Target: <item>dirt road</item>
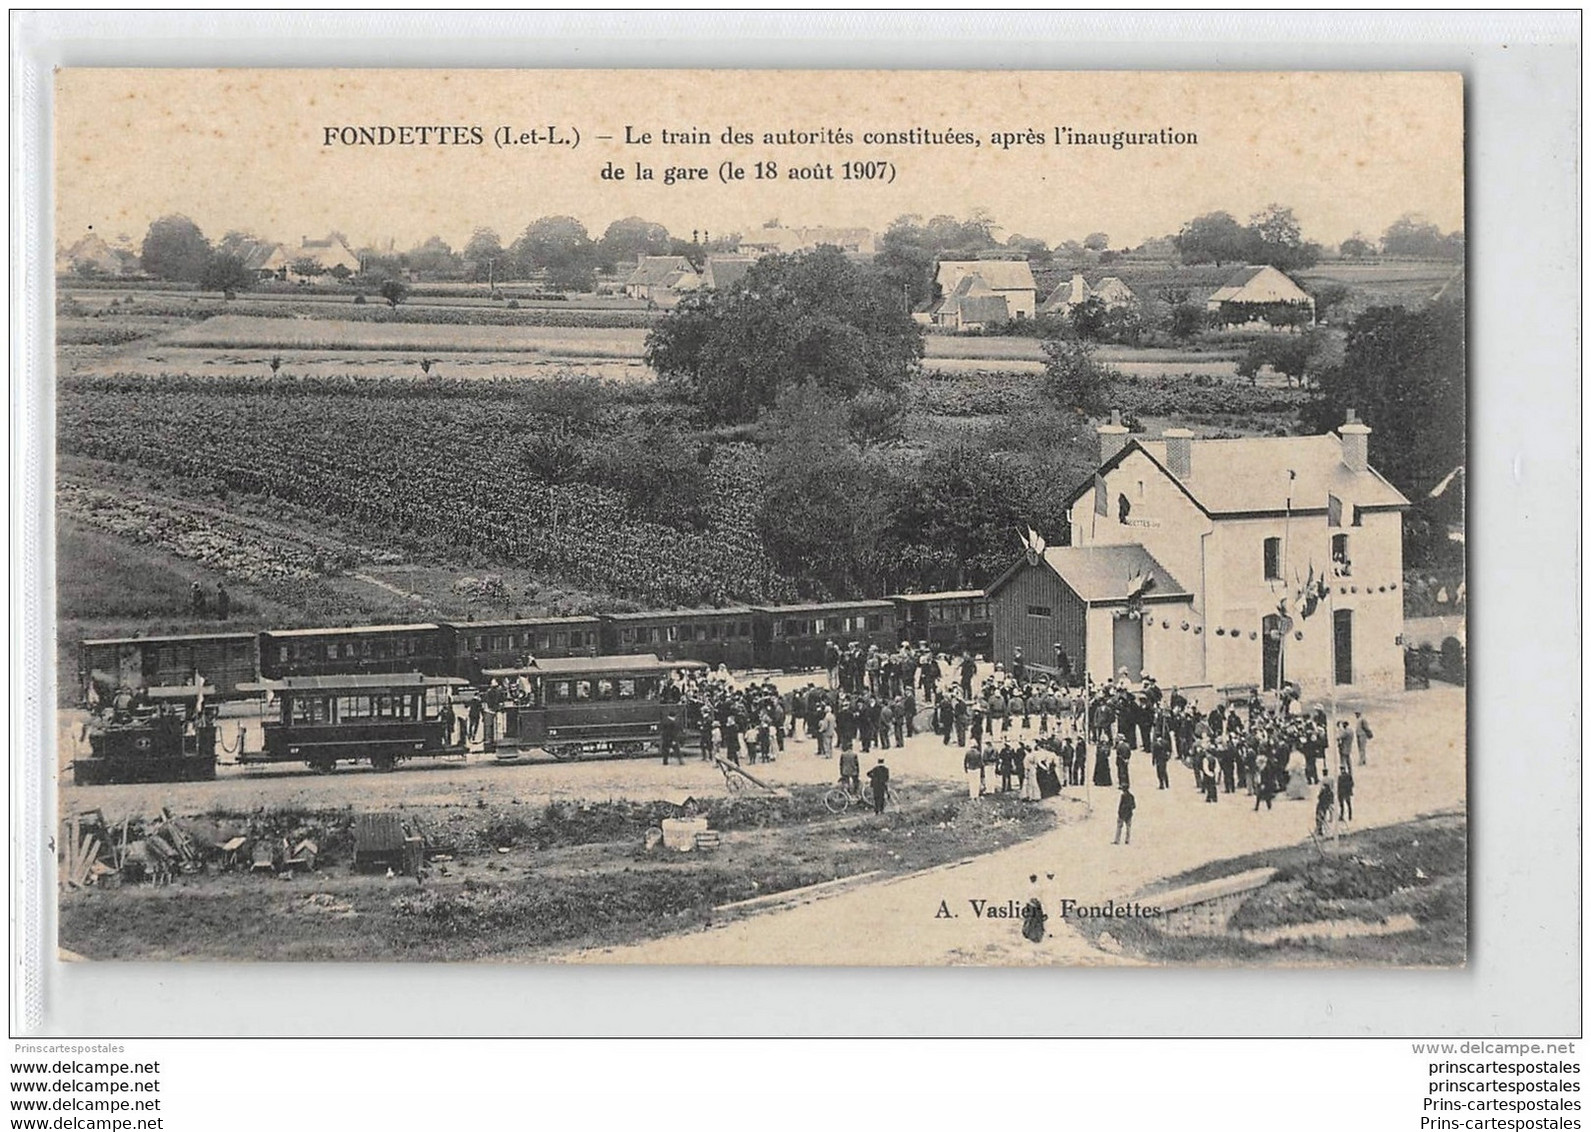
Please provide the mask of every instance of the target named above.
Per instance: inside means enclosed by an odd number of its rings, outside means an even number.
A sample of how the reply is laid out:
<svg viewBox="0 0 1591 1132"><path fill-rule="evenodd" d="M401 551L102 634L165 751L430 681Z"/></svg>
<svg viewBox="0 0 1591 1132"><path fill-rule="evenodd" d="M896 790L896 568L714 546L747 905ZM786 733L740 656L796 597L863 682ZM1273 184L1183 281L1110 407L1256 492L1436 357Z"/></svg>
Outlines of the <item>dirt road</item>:
<svg viewBox="0 0 1591 1132"><path fill-rule="evenodd" d="M619 948L570 954L567 961L593 963L919 965L1103 965L1131 961L1091 947L1063 921L1052 916L1049 937L1036 946L1021 938L1021 920L979 918L971 902L997 906L1038 893L1052 910L1064 896L1088 905L1128 897L1146 884L1207 862L1306 840L1313 820L1313 802L1278 799L1273 810L1253 812L1253 799L1239 792L1207 805L1193 786L1190 772L1173 763L1172 790L1156 791L1152 774L1136 755L1132 774L1138 805L1131 846L1113 846L1115 797L1112 791L1096 791L1092 816L1015 847L962 864L860 888L701 931ZM1356 771L1356 829L1391 824L1425 813L1465 808L1465 718L1463 690L1436 687L1365 706L1377 732L1367 767Z"/></svg>

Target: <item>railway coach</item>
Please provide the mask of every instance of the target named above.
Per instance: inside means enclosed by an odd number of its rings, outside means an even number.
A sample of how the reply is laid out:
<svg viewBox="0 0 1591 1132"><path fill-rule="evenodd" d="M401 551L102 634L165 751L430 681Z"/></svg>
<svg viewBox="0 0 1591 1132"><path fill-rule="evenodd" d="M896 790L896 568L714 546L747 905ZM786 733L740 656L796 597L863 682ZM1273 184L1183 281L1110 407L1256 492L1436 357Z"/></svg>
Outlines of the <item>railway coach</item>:
<svg viewBox="0 0 1591 1132"><path fill-rule="evenodd" d="M265 680L304 676L417 672L430 676L452 675L452 663L441 626L433 623L373 626L268 630L259 635L259 676Z"/></svg>
<svg viewBox="0 0 1591 1132"><path fill-rule="evenodd" d="M988 598L983 590L962 590L929 593L892 595L890 599L896 607L901 641L909 642L928 642L935 650L952 655L968 652L986 657L993 656L993 625Z"/></svg>
<svg viewBox="0 0 1591 1132"><path fill-rule="evenodd" d="M849 642L858 642L865 648L875 644L882 649L893 649L898 643L895 605L888 600L861 600L760 607L755 611L757 618L756 663L760 666L788 670L822 667L825 644L831 639L843 647Z"/></svg>
<svg viewBox="0 0 1591 1132"><path fill-rule="evenodd" d="M720 608L609 614L603 617L604 631L601 653L615 656L654 655L664 661L695 660L711 666L722 664L732 669L751 668L754 663L754 624L760 612L746 605Z"/></svg>
<svg viewBox="0 0 1591 1132"><path fill-rule="evenodd" d="M486 670L485 676L511 689L512 699L501 708L503 724L496 746L500 758L510 758L522 751L544 751L561 761L581 757L618 757L654 754L660 750L663 714L681 710L678 702L663 694L676 673L705 671L707 664L692 660L666 661L653 654L548 659L528 665Z"/></svg>
<svg viewBox="0 0 1591 1132"><path fill-rule="evenodd" d="M601 647L602 620L596 616L529 619L441 622L444 651L448 658L448 674L462 677L477 685L481 684L483 670L505 668L522 664L529 658L549 658L596 655Z"/></svg>
<svg viewBox="0 0 1591 1132"><path fill-rule="evenodd" d="M84 703L96 698L106 701L119 687L136 690L193 685L199 674L216 699L234 699L247 694L239 691L238 684L256 680L258 664L258 639L254 633L92 639L80 642L78 654L79 687Z"/></svg>

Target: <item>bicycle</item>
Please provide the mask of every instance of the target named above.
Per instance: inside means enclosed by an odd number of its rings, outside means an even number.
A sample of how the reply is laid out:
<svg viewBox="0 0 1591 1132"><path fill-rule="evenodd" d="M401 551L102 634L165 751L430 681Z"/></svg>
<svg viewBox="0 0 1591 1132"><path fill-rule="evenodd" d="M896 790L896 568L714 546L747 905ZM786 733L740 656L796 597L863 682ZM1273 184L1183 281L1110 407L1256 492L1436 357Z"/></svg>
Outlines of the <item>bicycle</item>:
<svg viewBox="0 0 1591 1132"><path fill-rule="evenodd" d="M825 806L831 813L838 814L843 813L852 806L858 805L872 807L874 800L872 786L864 786L854 793L844 784L833 787L824 795ZM892 787L885 787L885 809L896 807L898 800L896 793Z"/></svg>
<svg viewBox="0 0 1591 1132"><path fill-rule="evenodd" d="M1344 822L1340 820L1337 805L1334 804L1312 824L1310 834L1311 843L1315 849L1324 855L1328 846L1332 845L1339 839Z"/></svg>

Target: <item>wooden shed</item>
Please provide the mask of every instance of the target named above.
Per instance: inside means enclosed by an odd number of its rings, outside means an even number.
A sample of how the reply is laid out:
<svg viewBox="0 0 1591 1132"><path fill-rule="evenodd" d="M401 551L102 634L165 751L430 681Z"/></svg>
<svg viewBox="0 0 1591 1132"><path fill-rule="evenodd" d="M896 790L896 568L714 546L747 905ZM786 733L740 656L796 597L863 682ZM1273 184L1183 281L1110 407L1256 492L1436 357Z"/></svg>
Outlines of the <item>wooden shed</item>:
<svg viewBox="0 0 1591 1132"><path fill-rule="evenodd" d="M1168 605L1191 606L1192 596L1143 546L1131 544L1081 547L1052 547L1025 555L989 587L995 659L1009 668L1019 647L1028 671L1060 675L1080 684L1084 672L1103 682L1125 668L1132 680L1164 663L1181 672L1181 658L1144 656L1145 611Z"/></svg>
<svg viewBox="0 0 1591 1132"><path fill-rule="evenodd" d="M395 872L410 875L417 873L421 863L423 838L408 836L398 814L389 812L355 814L353 830L354 838L354 870L360 872L374 872L389 869Z"/></svg>

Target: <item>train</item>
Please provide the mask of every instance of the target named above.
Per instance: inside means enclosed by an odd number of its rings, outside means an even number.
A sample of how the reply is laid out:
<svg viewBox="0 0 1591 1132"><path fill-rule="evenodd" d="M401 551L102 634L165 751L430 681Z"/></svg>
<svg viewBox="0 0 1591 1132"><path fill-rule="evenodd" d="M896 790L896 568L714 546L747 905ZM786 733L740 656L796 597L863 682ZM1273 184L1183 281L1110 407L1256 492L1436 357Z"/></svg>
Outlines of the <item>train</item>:
<svg viewBox="0 0 1591 1132"><path fill-rule="evenodd" d="M140 689L191 684L200 674L215 701L249 698L243 686L302 677L416 673L481 685L485 672L513 668L524 661L605 656L654 656L661 662L689 661L737 669L762 668L791 671L820 667L827 640L893 649L903 642L926 642L939 651L991 655L992 619L983 591L951 591L862 600L520 619L441 621L389 625L272 629L254 633L106 638L81 641L78 650L79 690L85 702L123 688Z"/></svg>

